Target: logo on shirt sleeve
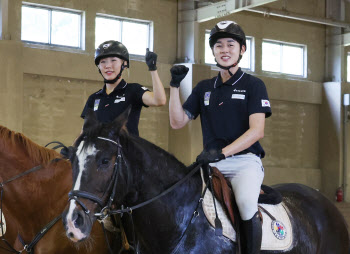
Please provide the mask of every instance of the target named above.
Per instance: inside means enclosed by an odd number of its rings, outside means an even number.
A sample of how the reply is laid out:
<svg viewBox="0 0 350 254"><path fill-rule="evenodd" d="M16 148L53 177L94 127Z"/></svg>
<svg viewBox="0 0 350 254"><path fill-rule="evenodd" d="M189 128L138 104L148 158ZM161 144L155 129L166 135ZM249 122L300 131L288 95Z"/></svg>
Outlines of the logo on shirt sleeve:
<svg viewBox="0 0 350 254"><path fill-rule="evenodd" d="M270 107L270 103L269 100L261 100L262 104L262 107Z"/></svg>
<svg viewBox="0 0 350 254"><path fill-rule="evenodd" d="M95 99L94 104L94 111L97 111L98 110L99 102L100 104L100 99Z"/></svg>
<svg viewBox="0 0 350 254"><path fill-rule="evenodd" d="M148 90L148 88L143 86L141 88L144 90Z"/></svg>

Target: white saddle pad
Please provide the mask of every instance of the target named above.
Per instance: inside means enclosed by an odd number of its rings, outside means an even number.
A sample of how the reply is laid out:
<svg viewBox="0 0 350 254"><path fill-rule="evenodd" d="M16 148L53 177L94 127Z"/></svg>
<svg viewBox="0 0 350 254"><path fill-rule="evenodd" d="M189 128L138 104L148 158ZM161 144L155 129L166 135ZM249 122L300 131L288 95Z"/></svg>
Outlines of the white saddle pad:
<svg viewBox="0 0 350 254"><path fill-rule="evenodd" d="M269 216L265 212L261 211L263 216L262 235L262 241L261 250L284 250L288 249L292 246L293 238L293 234L290 220L286 210L287 209L283 203L276 205L258 204L269 212L277 220L273 222ZM230 221L222 207L219 201L215 199L218 215L223 227L223 235L236 243L236 233ZM211 192L207 190L203 200L203 209L206 216L210 224L215 228L215 211L213 202L213 198ZM203 191L205 187L205 183L203 181Z"/></svg>
<svg viewBox="0 0 350 254"><path fill-rule="evenodd" d="M0 209L0 212L2 216L1 215L0 228L0 237L4 235L3 234L7 233L6 232L6 224L4 215L1 211ZM2 226L2 230L1 228Z"/></svg>

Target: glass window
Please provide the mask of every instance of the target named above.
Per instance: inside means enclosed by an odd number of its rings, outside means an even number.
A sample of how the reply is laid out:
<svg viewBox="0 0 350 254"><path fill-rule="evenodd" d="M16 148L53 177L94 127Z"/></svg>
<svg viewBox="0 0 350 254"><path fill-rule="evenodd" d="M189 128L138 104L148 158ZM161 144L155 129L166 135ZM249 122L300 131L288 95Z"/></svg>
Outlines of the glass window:
<svg viewBox="0 0 350 254"><path fill-rule="evenodd" d="M33 41L43 43L49 43L49 26L50 14L48 10L38 8L34 8L25 6L22 6L22 26L21 39L27 41Z"/></svg>
<svg viewBox="0 0 350 254"><path fill-rule="evenodd" d="M252 69L252 37L246 37L246 41L247 47L246 52L244 53L242 58L239 64L240 67L246 69ZM205 34L205 63L207 64L216 65L215 59L213 55L212 50L209 45L209 39L210 33L208 30Z"/></svg>
<svg viewBox="0 0 350 254"><path fill-rule="evenodd" d="M300 76L305 76L304 71L306 64L305 55L306 46L300 45L296 45L280 42L268 41L264 40L262 44L262 70L272 72L281 73Z"/></svg>
<svg viewBox="0 0 350 254"><path fill-rule="evenodd" d="M113 40L120 41L121 39L121 22L118 20L106 18L96 17L95 38L95 48L96 48L102 43L109 40Z"/></svg>
<svg viewBox="0 0 350 254"><path fill-rule="evenodd" d="M151 21L136 21L128 19L124 19L119 17L111 17L97 16L96 19L95 42L95 46L96 48L105 41L110 40L116 40L121 42L128 48L129 54L136 55L145 55L146 51L146 48L150 48Z"/></svg>
<svg viewBox="0 0 350 254"><path fill-rule="evenodd" d="M82 13L72 11L57 9L50 7L30 5L22 5L21 40L30 42L72 47L81 48L81 25Z"/></svg>

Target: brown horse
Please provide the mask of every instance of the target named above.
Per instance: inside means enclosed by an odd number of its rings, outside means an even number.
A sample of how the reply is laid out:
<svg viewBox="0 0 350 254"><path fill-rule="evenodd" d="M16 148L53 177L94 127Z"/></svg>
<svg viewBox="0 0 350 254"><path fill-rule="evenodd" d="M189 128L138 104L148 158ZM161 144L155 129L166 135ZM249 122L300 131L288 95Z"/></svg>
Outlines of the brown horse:
<svg viewBox="0 0 350 254"><path fill-rule="evenodd" d="M59 154L53 150L42 147L33 142L22 134L10 130L0 125L0 183L6 183L2 188L3 195L2 200L2 207L6 222L7 229L4 237L13 248L19 253L24 247L21 238L25 244L29 244L34 238L46 225L60 214L66 206L68 198L68 193L72 185L71 165L69 161L61 159ZM87 244L83 243L74 244L65 237L65 231L60 220L54 225L33 248L31 253L39 254L46 253L54 254L93 253L109 253L103 234L102 228L97 225L94 229L93 235ZM7 183L8 180L22 173L41 164L41 168ZM9 253L10 248L4 241L0 241L0 253Z"/></svg>

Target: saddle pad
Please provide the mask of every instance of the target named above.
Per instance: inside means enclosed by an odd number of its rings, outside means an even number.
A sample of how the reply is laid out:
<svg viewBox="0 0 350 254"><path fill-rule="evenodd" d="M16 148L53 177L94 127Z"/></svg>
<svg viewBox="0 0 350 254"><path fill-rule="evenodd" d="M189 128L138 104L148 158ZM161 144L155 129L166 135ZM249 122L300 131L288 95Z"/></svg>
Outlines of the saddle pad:
<svg viewBox="0 0 350 254"><path fill-rule="evenodd" d="M6 224L5 220L4 215L0 209L1 216L0 227L3 227L1 228L3 229L0 228L0 237L3 236L4 233L5 235L6 231Z"/></svg>
<svg viewBox="0 0 350 254"><path fill-rule="evenodd" d="M261 250L284 250L288 249L292 246L293 238L293 234L290 220L283 202L277 205L260 204L259 206L261 206L271 214L281 225L282 222L282 227L276 224L272 225L272 221L270 217L262 210L263 220L262 231L263 229ZM222 207L219 201L215 199L218 215L223 227L223 235L236 243L236 233L230 221ZM208 189L203 199L203 210L210 224L215 228L215 211L212 194ZM274 234L274 230L276 233L276 227L283 228L283 238L277 233ZM204 191L205 185L203 181L203 189Z"/></svg>

